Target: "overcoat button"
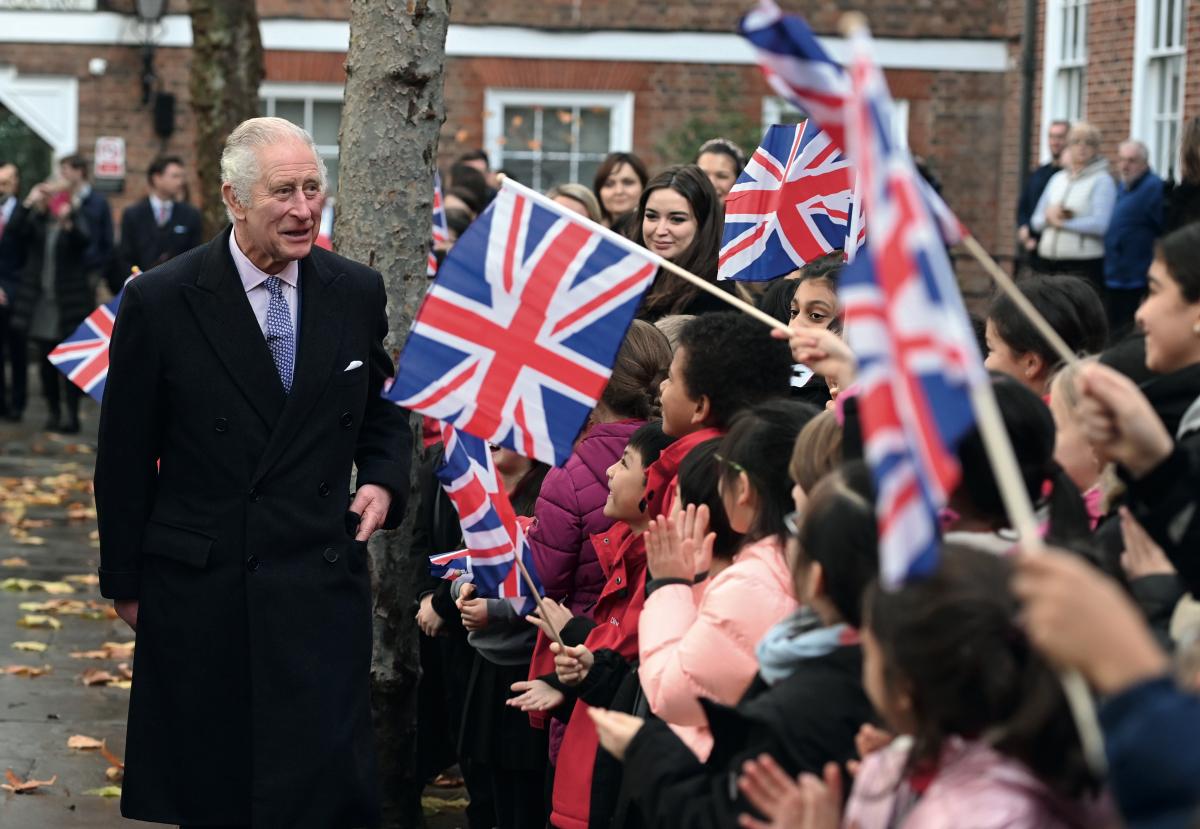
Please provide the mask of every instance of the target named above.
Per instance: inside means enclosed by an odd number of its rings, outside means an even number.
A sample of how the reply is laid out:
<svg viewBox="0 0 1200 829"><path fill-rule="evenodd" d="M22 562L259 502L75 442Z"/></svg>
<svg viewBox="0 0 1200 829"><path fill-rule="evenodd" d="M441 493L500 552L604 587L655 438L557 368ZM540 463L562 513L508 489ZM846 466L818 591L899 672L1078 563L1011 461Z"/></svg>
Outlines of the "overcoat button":
<svg viewBox="0 0 1200 829"><path fill-rule="evenodd" d="M342 415L340 422L342 426L347 427L351 426L354 421L353 415L348 412Z"/></svg>
<svg viewBox="0 0 1200 829"><path fill-rule="evenodd" d="M227 432L228 424L227 419L218 417L214 422L214 429L219 433Z"/></svg>
<svg viewBox="0 0 1200 829"><path fill-rule="evenodd" d="M259 494L256 489L252 488L249 492L248 497L250 502L256 502L259 498Z"/></svg>
<svg viewBox="0 0 1200 829"><path fill-rule="evenodd" d="M337 562L338 556L337 552L333 548L329 548L325 550L324 555L325 560L331 563Z"/></svg>
<svg viewBox="0 0 1200 829"><path fill-rule="evenodd" d="M330 486L326 483L322 482L318 488L318 494L322 497L326 497L330 491Z"/></svg>
<svg viewBox="0 0 1200 829"><path fill-rule="evenodd" d="M249 571L253 571L257 570L260 564L259 559L255 556L250 556L246 561L246 567Z"/></svg>

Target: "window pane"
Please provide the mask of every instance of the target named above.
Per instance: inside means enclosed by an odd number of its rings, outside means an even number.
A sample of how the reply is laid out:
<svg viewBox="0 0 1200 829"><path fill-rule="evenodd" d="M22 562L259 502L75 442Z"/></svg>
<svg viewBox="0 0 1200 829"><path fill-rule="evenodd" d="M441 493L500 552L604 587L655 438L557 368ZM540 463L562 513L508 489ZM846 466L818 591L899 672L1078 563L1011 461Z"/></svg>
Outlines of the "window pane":
<svg viewBox="0 0 1200 829"><path fill-rule="evenodd" d="M269 112L268 107L268 101L263 98L258 98L258 109L260 117L264 117L268 116Z"/></svg>
<svg viewBox="0 0 1200 829"><path fill-rule="evenodd" d="M542 150L546 152L571 152L574 146L573 126L574 109L570 107L554 107L544 109L542 115Z"/></svg>
<svg viewBox="0 0 1200 829"><path fill-rule="evenodd" d="M607 154L609 150L611 119L611 110L604 108L580 108L580 123L579 127L580 141L579 151L585 153L594 153Z"/></svg>
<svg viewBox="0 0 1200 829"><path fill-rule="evenodd" d="M290 100L276 99L275 112L276 117L283 118L305 129L304 117L305 113L305 104L303 100Z"/></svg>
<svg viewBox="0 0 1200 829"><path fill-rule="evenodd" d="M510 175L516 181L527 186L533 186L534 175L533 170L534 162L530 160L504 158L502 161L502 170Z"/></svg>
<svg viewBox="0 0 1200 829"><path fill-rule="evenodd" d="M338 138L340 127L342 106L340 102L313 101L313 138L318 145L327 145L334 146L338 144Z"/></svg>
<svg viewBox="0 0 1200 829"><path fill-rule="evenodd" d="M577 182L591 188L601 163L600 161L579 161L578 166Z"/></svg>
<svg viewBox="0 0 1200 829"><path fill-rule="evenodd" d="M515 107L505 106L504 111L504 136L506 140L504 146L506 151L527 151L539 149L535 134L535 110L531 107Z"/></svg>
<svg viewBox="0 0 1200 829"><path fill-rule="evenodd" d="M537 186L543 192L560 185L570 182L570 161L549 161L541 161L541 172L540 181Z"/></svg>

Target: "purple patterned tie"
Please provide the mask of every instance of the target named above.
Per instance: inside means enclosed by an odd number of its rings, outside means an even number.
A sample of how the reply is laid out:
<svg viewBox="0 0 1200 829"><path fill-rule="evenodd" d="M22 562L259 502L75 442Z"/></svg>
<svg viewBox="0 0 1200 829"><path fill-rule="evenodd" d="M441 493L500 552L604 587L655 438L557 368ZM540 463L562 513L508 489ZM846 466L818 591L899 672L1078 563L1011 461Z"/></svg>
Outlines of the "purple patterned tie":
<svg viewBox="0 0 1200 829"><path fill-rule="evenodd" d="M270 276L263 283L271 295L267 312L266 327L266 338L286 393L290 393L295 355L294 331L289 306L283 296L281 280L276 276Z"/></svg>

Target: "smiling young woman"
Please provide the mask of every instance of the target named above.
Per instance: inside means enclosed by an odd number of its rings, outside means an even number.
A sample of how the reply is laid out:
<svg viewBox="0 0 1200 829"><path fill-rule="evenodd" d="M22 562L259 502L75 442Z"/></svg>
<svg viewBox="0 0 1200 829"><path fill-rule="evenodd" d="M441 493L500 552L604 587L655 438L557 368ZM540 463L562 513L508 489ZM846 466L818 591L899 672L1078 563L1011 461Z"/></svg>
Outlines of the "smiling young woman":
<svg viewBox="0 0 1200 829"><path fill-rule="evenodd" d="M634 224L635 233L639 227L638 239L646 248L696 275L729 291L727 283L716 283L718 258L723 227L723 208L707 175L696 165L679 165L667 169L651 180L642 193ZM670 314L694 314L729 310L729 306L718 298L676 275L661 269L639 311L641 318L653 321Z"/></svg>

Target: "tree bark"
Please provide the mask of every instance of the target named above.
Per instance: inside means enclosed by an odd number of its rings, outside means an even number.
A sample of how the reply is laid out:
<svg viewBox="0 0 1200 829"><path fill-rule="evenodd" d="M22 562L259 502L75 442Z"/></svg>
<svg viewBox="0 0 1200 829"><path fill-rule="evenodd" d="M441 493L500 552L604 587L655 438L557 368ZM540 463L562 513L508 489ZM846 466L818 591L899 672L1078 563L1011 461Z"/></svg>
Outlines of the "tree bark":
<svg viewBox="0 0 1200 829"><path fill-rule="evenodd" d="M211 239L229 223L221 193L220 158L228 135L243 121L258 116L258 94L264 75L263 51L255 0L189 0L193 39L190 73L190 91L196 126L197 171L200 184L204 239Z"/></svg>
<svg viewBox="0 0 1200 829"><path fill-rule="evenodd" d="M443 75L449 0L352 0L344 111L339 139L339 190L333 239L337 252L382 272L387 292L390 327L388 347L398 354L425 292L428 249L431 242L433 186L439 131L444 118ZM416 684L420 672L416 622L416 591L428 564L409 555L420 490L413 486L406 518L398 531L376 534L370 545L374 588L374 641L372 696L384 789L384 827L415 827L424 823L419 800L424 782L415 778ZM419 415L411 418L416 447L413 468L417 469L422 446Z"/></svg>

